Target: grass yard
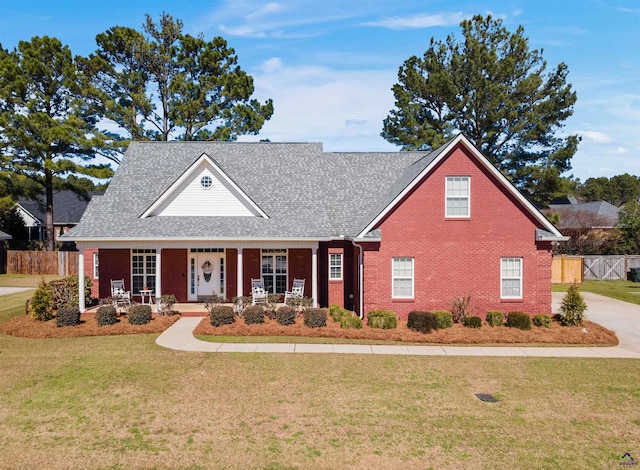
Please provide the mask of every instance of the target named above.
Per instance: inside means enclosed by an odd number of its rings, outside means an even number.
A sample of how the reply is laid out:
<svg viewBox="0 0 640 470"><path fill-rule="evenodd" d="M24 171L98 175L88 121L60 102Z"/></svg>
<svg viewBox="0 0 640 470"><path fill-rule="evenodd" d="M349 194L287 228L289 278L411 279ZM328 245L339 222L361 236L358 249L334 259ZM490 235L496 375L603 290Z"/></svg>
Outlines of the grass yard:
<svg viewBox="0 0 640 470"><path fill-rule="evenodd" d="M186 353L162 349L154 344L155 335L33 340L0 335L0 387L4 392L0 408L0 468L159 468L240 468L244 469L341 468L393 469L400 468L617 468L619 457L629 450L636 459L640 452L640 360L521 358L398 357L380 356ZM480 402L473 393L492 393L501 401L493 404Z"/></svg>
<svg viewBox="0 0 640 470"><path fill-rule="evenodd" d="M640 305L640 283L628 281L604 281L585 280L579 290L589 292L628 302ZM566 284L554 284L552 287L554 292L566 292L569 286Z"/></svg>

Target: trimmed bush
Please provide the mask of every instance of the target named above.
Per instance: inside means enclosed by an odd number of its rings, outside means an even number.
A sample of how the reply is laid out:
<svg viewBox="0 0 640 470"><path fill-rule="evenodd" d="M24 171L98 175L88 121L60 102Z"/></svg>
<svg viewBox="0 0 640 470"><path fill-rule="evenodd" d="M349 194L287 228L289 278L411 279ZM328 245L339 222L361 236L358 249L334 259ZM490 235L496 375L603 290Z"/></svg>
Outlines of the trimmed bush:
<svg viewBox="0 0 640 470"><path fill-rule="evenodd" d="M340 322L343 317L349 317L353 316L353 312L342 308L336 305L332 305L330 308L330 314L333 320L337 322Z"/></svg>
<svg viewBox="0 0 640 470"><path fill-rule="evenodd" d="M552 318L550 315L538 314L533 316L533 324L538 327L550 328L552 324Z"/></svg>
<svg viewBox="0 0 640 470"><path fill-rule="evenodd" d="M30 305L30 313L33 318L42 321L47 321L53 319L52 298L50 290L46 283L42 281L32 297Z"/></svg>
<svg viewBox="0 0 640 470"><path fill-rule="evenodd" d="M506 324L504 324L508 327L512 327L517 328L523 330L531 330L531 319L528 314L521 312L510 312L507 317Z"/></svg>
<svg viewBox="0 0 640 470"><path fill-rule="evenodd" d="M395 329L397 326L397 319L396 315L393 311L385 310L375 310L368 313L367 318L367 325L372 328L387 329Z"/></svg>
<svg viewBox="0 0 640 470"><path fill-rule="evenodd" d="M578 290L578 286L574 283L569 288L564 298L560 307L562 313L560 319L561 324L565 326L578 326L582 325L584 314L587 307L585 302Z"/></svg>
<svg viewBox="0 0 640 470"><path fill-rule="evenodd" d="M216 304L209 307L209 313L210 319L212 326L217 327L222 325L231 324L235 322L235 317L233 308L230 306Z"/></svg>
<svg viewBox="0 0 640 470"><path fill-rule="evenodd" d="M56 323L58 327L73 326L80 324L80 311L78 307L65 306L58 309L56 313Z"/></svg>
<svg viewBox="0 0 640 470"><path fill-rule="evenodd" d="M158 313L162 315L169 315L172 313L172 309L173 305L177 302L177 298L172 294L167 294L161 296L159 300L159 309Z"/></svg>
<svg viewBox="0 0 640 470"><path fill-rule="evenodd" d="M295 323L297 316L297 312L294 308L287 306L282 306L277 309L276 314L276 319L279 324L287 326Z"/></svg>
<svg viewBox="0 0 640 470"><path fill-rule="evenodd" d="M127 317L130 324L135 325L141 325L146 324L150 322L152 318L152 310L150 305L144 305L136 304L129 307L127 311Z"/></svg>
<svg viewBox="0 0 640 470"><path fill-rule="evenodd" d="M326 310L322 309L315 308L311 308L304 311L304 324L310 328L325 327L327 320L327 314Z"/></svg>
<svg viewBox="0 0 640 470"><path fill-rule="evenodd" d="M417 311L411 311L408 316L407 326L411 329L420 332L424 333L428 333L433 330L437 329L437 322L436 317L433 312Z"/></svg>
<svg viewBox="0 0 640 470"><path fill-rule="evenodd" d="M78 305L79 301L78 280L78 276L68 276L62 279L49 281L48 285L52 296L52 307L57 310L65 306L74 305ZM87 304L91 304L91 279L85 276L85 300Z"/></svg>
<svg viewBox="0 0 640 470"><path fill-rule="evenodd" d="M449 328L453 326L453 317L451 311L442 310L438 310L432 312L436 318L436 328L439 329Z"/></svg>
<svg viewBox="0 0 640 470"><path fill-rule="evenodd" d="M351 329L349 328L358 329L362 329L363 325L363 321L359 317L355 316L345 316L347 315L341 317L339 321L341 329Z"/></svg>
<svg viewBox="0 0 640 470"><path fill-rule="evenodd" d="M486 321L490 326L494 327L499 326L503 326L504 324L504 314L503 312L495 311L488 311L486 315Z"/></svg>
<svg viewBox="0 0 640 470"><path fill-rule="evenodd" d="M96 319L98 326L102 326L114 324L117 322L117 313L116 308L112 305L104 305L97 308L96 314Z"/></svg>
<svg viewBox="0 0 640 470"><path fill-rule="evenodd" d="M476 316L468 316L463 320L463 324L465 327L472 328L480 328L482 324L482 321L480 317Z"/></svg>
<svg viewBox="0 0 640 470"><path fill-rule="evenodd" d="M258 305L249 305L244 309L242 313L244 320L246 324L260 324L264 323L264 310L262 306Z"/></svg>

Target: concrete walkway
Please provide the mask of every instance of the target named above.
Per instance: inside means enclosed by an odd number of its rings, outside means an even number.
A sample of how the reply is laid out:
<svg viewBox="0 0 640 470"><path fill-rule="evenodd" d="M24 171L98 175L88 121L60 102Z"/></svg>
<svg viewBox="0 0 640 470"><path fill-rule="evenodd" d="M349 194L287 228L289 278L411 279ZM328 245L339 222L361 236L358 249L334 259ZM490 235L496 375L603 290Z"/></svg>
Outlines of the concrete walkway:
<svg viewBox="0 0 640 470"><path fill-rule="evenodd" d="M0 296L5 295L32 290L35 292L36 288L14 287L0 287Z"/></svg>
<svg viewBox="0 0 640 470"><path fill-rule="evenodd" d="M619 301L589 293L582 293L588 306L586 318L616 332L620 341L620 345L613 347L528 347L500 346L496 347L432 345L419 346L399 345L322 344L266 343L218 343L198 340L193 336L193 332L203 317L184 317L180 319L158 337L156 343L161 346L175 350L199 352L283 353L322 353L400 355L474 356L547 357L631 358L640 359L640 306ZM553 293L553 308L556 313L564 294Z"/></svg>

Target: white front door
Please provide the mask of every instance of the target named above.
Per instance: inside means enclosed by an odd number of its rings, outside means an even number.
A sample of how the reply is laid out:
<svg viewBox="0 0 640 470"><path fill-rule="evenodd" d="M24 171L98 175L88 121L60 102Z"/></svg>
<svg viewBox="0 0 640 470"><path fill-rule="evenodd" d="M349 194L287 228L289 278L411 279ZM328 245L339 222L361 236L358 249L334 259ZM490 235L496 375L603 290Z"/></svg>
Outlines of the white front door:
<svg viewBox="0 0 640 470"><path fill-rule="evenodd" d="M215 253L191 253L189 262L191 266L190 273L190 278L189 300L192 301L204 302L210 297L214 295L225 297L224 286L225 275L224 258L224 253L213 252Z"/></svg>

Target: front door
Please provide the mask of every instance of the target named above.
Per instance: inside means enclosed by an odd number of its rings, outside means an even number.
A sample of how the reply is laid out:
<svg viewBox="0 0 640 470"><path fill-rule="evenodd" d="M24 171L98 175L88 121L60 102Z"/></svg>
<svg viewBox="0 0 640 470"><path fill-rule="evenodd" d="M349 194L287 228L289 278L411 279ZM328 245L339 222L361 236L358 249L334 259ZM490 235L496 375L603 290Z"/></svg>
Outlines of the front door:
<svg viewBox="0 0 640 470"><path fill-rule="evenodd" d="M225 298L224 280L225 278L224 253L210 252L212 253L191 253L190 258L190 278L191 287L189 291L189 300L194 301L203 302L215 294Z"/></svg>

